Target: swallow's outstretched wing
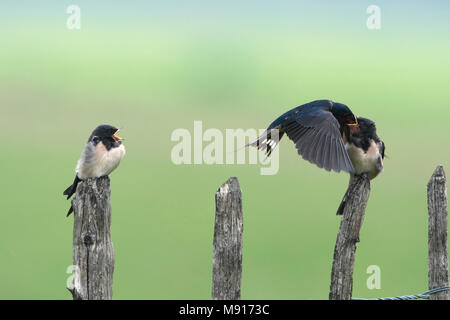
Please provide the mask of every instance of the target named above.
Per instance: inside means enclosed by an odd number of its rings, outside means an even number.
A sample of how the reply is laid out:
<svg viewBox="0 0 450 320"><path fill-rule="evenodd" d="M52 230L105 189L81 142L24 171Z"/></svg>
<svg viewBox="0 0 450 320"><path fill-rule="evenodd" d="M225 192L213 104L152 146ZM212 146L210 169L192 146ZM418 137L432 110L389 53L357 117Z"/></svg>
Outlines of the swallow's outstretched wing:
<svg viewBox="0 0 450 320"><path fill-rule="evenodd" d="M289 138L293 141L300 155L305 159L328 171L333 170L337 172L343 171L350 172L354 171L353 165L345 148L344 142L341 135L339 123L330 111L318 107L306 109L294 115L292 120L284 126L284 130Z"/></svg>
<svg viewBox="0 0 450 320"><path fill-rule="evenodd" d="M287 112L278 118L271 124L263 135L250 145L266 151L269 156L284 134L286 134L293 141L299 154L305 159L328 171L333 170L337 172L343 171L348 172L353 172L354 168L345 147L340 128L340 124L331 111L334 102L327 100L318 100L297 107ZM278 139L271 139L276 129L278 132Z"/></svg>

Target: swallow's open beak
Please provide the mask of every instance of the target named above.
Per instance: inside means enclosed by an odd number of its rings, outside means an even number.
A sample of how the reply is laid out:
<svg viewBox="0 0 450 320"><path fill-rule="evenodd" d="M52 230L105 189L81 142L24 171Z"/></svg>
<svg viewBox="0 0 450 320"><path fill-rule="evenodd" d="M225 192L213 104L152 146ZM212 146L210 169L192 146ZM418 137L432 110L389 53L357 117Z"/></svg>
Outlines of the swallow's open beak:
<svg viewBox="0 0 450 320"><path fill-rule="evenodd" d="M347 123L347 125L351 127L355 127L358 126L358 122L356 117L354 117L354 122L352 123Z"/></svg>
<svg viewBox="0 0 450 320"><path fill-rule="evenodd" d="M118 142L124 140L124 139L116 135L116 133L120 130L118 129L112 136L116 142Z"/></svg>
<svg viewBox="0 0 450 320"><path fill-rule="evenodd" d="M356 117L354 117L354 122L352 123L348 123L347 126L349 127L350 131L351 134L356 133L359 129L359 127L358 122Z"/></svg>

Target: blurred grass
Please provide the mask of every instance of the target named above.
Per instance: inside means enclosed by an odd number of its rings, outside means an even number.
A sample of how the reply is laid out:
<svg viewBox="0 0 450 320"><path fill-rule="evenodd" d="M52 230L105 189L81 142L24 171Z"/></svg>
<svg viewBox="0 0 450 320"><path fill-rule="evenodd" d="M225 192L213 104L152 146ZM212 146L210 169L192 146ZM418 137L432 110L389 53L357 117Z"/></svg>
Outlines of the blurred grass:
<svg viewBox="0 0 450 320"><path fill-rule="evenodd" d="M427 231L426 184L436 165L441 164L450 169L448 84L450 43L441 40L446 29L412 32L393 25L378 32L368 32L362 24L353 29L354 15L344 27L331 21L321 29L310 21L289 26L273 26L282 14L269 25L256 19L249 24L228 24L224 19L206 28L199 22L189 27L186 21L169 21L97 24L91 21L77 33L53 27L55 20L49 19L31 26L12 22L0 30L2 41L0 79L0 124L3 131L0 232L0 299L68 299L65 270L72 262L72 219L64 218L69 203L60 195L73 178L75 164L91 130L102 122L125 127L122 134L126 139L127 154L118 170L112 174L112 233L116 255L114 297L118 299L208 299L210 295L214 214L214 191L230 176L238 176L243 190L244 222L244 257L242 293L244 299L326 299L328 295L332 256L339 220L334 214L347 185L347 176L325 172L300 159L290 141L281 141L280 170L276 176L259 176L259 166L243 165L210 166L206 165L176 166L170 162L171 132L178 127L193 130L193 120L203 120L203 128L263 128L281 113L297 105L316 99L327 98L348 104L355 113L375 120L387 147L385 171L373 184L355 264L354 296L375 297L418 293L427 289ZM381 266L382 290L368 290L366 268L373 264Z"/></svg>

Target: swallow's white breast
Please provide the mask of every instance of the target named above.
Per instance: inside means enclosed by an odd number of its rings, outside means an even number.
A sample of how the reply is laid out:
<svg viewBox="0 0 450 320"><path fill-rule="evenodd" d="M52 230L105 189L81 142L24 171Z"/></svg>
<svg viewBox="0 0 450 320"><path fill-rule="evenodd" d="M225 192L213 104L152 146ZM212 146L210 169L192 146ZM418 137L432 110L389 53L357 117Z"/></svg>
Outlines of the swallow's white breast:
<svg viewBox="0 0 450 320"><path fill-rule="evenodd" d="M365 153L361 148L357 148L354 144L350 143L346 143L345 146L356 172L356 174L367 173L370 179L375 178L383 169L383 164L382 157L379 151L379 147L373 140L370 146Z"/></svg>
<svg viewBox="0 0 450 320"><path fill-rule="evenodd" d="M125 148L123 144L118 147L112 148L108 151L100 141L95 147L91 142L87 144L77 165L76 171L79 178L81 179L105 176L111 173L119 165L121 160L125 154Z"/></svg>

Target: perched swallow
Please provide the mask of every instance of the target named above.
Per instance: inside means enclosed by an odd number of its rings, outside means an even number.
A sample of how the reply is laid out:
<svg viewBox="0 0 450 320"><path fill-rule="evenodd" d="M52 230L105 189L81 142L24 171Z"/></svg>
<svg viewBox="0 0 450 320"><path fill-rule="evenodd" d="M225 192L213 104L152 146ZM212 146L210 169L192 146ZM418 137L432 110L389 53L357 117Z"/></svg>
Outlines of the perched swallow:
<svg viewBox="0 0 450 320"><path fill-rule="evenodd" d="M123 139L117 136L118 128L108 125L101 125L94 129L94 130L90 136L78 162L76 168L76 175L73 184L66 189L63 193L69 199L76 191L78 184L85 179L90 178L96 178L109 175L113 170L117 168L121 160L125 154L125 148L122 142ZM73 211L72 205L67 214L68 217Z"/></svg>
<svg viewBox="0 0 450 320"><path fill-rule="evenodd" d="M266 152L268 157L285 134L294 142L298 152L304 159L328 171L332 170L337 172L344 171L350 174L350 185L355 174L367 173L370 179L375 178L383 169L383 164L385 145L377 135L375 123L371 120L355 116L346 105L328 100L318 100L297 107L285 113L272 122L263 134L255 141L248 144ZM345 205L346 195L343 200L336 214L342 214Z"/></svg>
<svg viewBox="0 0 450 320"><path fill-rule="evenodd" d="M385 144L377 135L375 122L369 119L361 117L357 117L358 123L358 129L351 132L345 144L348 153L355 169L354 172L350 172L349 188L352 183L355 175L366 173L371 180L378 176L384 169L383 162L385 155ZM348 188L337 211L337 215L342 215L346 202L349 190Z"/></svg>

